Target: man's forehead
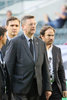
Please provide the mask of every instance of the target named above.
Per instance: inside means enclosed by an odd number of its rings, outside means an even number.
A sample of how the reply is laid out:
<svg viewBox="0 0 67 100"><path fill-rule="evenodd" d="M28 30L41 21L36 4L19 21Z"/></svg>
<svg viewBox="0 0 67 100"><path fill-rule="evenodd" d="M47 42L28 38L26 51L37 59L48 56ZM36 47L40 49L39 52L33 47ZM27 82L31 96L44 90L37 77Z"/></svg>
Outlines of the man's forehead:
<svg viewBox="0 0 67 100"><path fill-rule="evenodd" d="M11 20L13 21L9 21L9 25L12 24L20 24L18 20Z"/></svg>
<svg viewBox="0 0 67 100"><path fill-rule="evenodd" d="M9 22L9 23L20 22L17 20L12 20L10 21Z"/></svg>
<svg viewBox="0 0 67 100"><path fill-rule="evenodd" d="M55 33L53 29L51 28L48 29L44 32L48 33L46 32L51 32Z"/></svg>
<svg viewBox="0 0 67 100"><path fill-rule="evenodd" d="M31 21L35 21L35 18L29 18L31 19L27 19L25 20L30 22Z"/></svg>
<svg viewBox="0 0 67 100"><path fill-rule="evenodd" d="M25 24L29 24L36 23L35 19L27 19L25 23Z"/></svg>

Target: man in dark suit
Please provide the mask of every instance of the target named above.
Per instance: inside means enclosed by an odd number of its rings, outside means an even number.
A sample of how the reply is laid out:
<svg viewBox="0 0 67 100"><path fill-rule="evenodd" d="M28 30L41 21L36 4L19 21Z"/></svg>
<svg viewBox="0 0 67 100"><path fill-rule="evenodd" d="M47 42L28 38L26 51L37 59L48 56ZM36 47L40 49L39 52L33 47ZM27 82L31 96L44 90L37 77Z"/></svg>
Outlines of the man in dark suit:
<svg viewBox="0 0 67 100"><path fill-rule="evenodd" d="M7 19L6 23L7 35L7 39L6 43L2 48L3 58L5 55L5 53L10 40L16 36L18 35L20 28L20 20L17 18L13 16L11 17L8 19Z"/></svg>
<svg viewBox="0 0 67 100"><path fill-rule="evenodd" d="M46 95L46 100L48 100L51 94L51 88L49 76L47 55L45 46L44 42L39 39L40 38L34 37L34 34L36 30L36 24L35 17L30 15L27 16L24 16L21 21L22 27L24 34L21 35L11 40L7 51L5 57L6 64L10 77L11 81L12 91L14 98L14 100L43 100L40 97L42 93L42 90L44 90L44 94Z"/></svg>
<svg viewBox="0 0 67 100"><path fill-rule="evenodd" d="M20 20L16 17L13 16L11 17L8 19L7 18L6 25L7 33L6 31L7 40L5 45L3 45L2 49L1 49L3 57L4 59L5 53L9 44L9 41L16 36L17 36L20 29ZM11 80L7 79L8 91L9 92L7 92L9 96L9 100L10 100L11 93L10 90L10 83L9 85L10 81Z"/></svg>
<svg viewBox="0 0 67 100"><path fill-rule="evenodd" d="M54 28L50 26L43 26L40 32L40 36L42 40L46 43L47 52L50 66L49 69L50 75L50 79L53 91L51 96L49 100L61 100L62 96L65 97L67 97L66 85L65 80L65 76L63 64L61 55L61 51L60 48L59 48L54 45L53 44L55 32ZM44 100L44 98L42 99Z"/></svg>
<svg viewBox="0 0 67 100"><path fill-rule="evenodd" d="M3 71L3 66L5 69L4 64L4 63L1 50L3 45L6 43L6 38L7 40L6 35L6 31L8 30L4 29L6 28L0 27L0 100L8 100L8 97L6 93L5 94L6 90L5 91L6 82L5 75ZM5 83L4 84L4 82L5 82Z"/></svg>

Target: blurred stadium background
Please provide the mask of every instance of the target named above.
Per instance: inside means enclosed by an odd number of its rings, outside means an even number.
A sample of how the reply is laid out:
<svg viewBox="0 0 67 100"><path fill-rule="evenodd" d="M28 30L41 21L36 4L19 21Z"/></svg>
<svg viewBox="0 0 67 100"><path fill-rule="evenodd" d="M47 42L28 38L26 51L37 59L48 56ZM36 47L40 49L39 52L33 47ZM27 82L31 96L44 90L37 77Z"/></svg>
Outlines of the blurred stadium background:
<svg viewBox="0 0 67 100"><path fill-rule="evenodd" d="M14 16L16 16L21 19L22 16L26 14L32 14L36 16L36 19L37 21L45 19L44 18L44 14L49 14L50 17L54 19L55 17L55 12L58 11L60 12L62 10L60 9L61 5L62 5L66 3L66 0L0 0L0 24L3 18L4 18L7 11L7 10L11 10L12 11Z"/></svg>
<svg viewBox="0 0 67 100"><path fill-rule="evenodd" d="M11 10L13 14L13 15L17 17L21 20L22 16L29 14L31 14L35 16L36 18L37 23L39 21L44 20L44 14L48 14L52 19L55 19L56 15L55 17L55 12L61 12L61 9L60 9L62 5L67 4L67 0L0 0L0 26L2 22L2 21L6 16L6 12L9 10ZM64 65L66 78L67 80L67 45L64 45L65 42L67 42L67 22L66 24L63 28L59 29L56 29L55 40L54 44L55 44L61 48ZM37 26L36 34L34 35L38 36L41 28L42 27L41 22L39 26Z"/></svg>

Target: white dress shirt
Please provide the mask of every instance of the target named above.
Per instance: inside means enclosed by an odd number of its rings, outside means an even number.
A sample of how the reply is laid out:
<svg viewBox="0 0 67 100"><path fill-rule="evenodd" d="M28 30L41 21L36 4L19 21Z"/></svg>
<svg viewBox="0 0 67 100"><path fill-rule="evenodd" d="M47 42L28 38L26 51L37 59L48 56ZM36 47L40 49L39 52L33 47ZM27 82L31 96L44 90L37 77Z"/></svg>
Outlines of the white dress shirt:
<svg viewBox="0 0 67 100"><path fill-rule="evenodd" d="M54 46L51 46L47 51L48 58L50 66L49 67L50 77L51 85L54 80L54 76L53 65L53 60L52 51L52 47Z"/></svg>

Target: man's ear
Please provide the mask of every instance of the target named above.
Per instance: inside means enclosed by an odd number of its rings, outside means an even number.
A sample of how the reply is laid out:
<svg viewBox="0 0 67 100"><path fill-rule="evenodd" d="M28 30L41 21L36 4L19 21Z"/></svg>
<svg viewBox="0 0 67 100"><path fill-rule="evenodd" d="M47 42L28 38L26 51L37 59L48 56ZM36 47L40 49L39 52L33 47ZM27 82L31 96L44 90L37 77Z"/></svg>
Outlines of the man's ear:
<svg viewBox="0 0 67 100"><path fill-rule="evenodd" d="M24 25L21 26L23 30L24 26Z"/></svg>
<svg viewBox="0 0 67 100"><path fill-rule="evenodd" d="M2 40L3 36L0 36L0 40Z"/></svg>
<svg viewBox="0 0 67 100"><path fill-rule="evenodd" d="M41 39L43 38L43 35L40 35Z"/></svg>

